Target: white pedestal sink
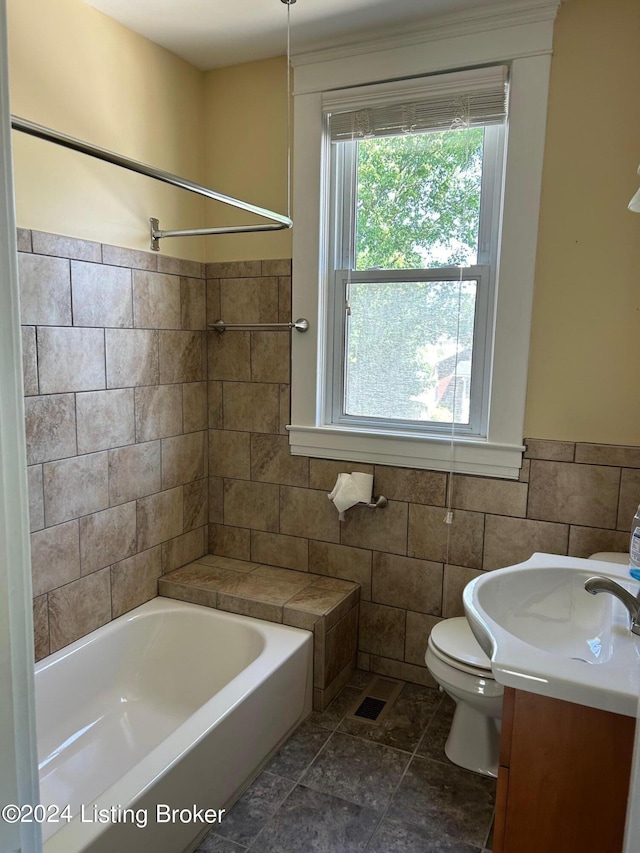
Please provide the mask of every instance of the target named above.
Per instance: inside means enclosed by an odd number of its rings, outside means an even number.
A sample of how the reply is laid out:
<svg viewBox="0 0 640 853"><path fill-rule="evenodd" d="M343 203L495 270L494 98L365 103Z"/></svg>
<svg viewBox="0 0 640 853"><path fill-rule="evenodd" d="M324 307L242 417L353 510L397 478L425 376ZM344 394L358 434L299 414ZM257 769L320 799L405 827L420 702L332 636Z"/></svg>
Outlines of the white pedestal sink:
<svg viewBox="0 0 640 853"><path fill-rule="evenodd" d="M585 581L592 576L610 577L635 595L640 585L631 579L626 566L614 563L537 553L524 563L489 572L473 580L464 590L463 599L466 614L474 635L491 660L492 669L497 682L506 686L635 717L640 689L640 638L630 633L628 611L614 596L604 593L590 595L584 588Z"/></svg>

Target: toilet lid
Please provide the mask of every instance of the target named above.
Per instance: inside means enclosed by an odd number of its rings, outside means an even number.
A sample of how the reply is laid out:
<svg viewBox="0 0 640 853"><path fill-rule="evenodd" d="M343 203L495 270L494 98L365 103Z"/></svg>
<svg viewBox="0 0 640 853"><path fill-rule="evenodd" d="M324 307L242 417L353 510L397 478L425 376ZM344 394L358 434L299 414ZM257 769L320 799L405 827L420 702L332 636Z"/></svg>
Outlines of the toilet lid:
<svg viewBox="0 0 640 853"><path fill-rule="evenodd" d="M457 661L479 669L491 671L490 661L474 637L465 617L457 617L443 620L434 626L430 635L431 642L440 652Z"/></svg>

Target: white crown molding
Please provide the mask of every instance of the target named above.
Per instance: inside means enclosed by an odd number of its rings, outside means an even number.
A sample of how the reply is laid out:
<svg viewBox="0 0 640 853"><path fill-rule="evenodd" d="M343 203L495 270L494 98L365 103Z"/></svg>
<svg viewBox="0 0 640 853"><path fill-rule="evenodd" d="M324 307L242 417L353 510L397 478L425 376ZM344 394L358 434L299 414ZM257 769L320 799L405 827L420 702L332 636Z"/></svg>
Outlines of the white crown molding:
<svg viewBox="0 0 640 853"><path fill-rule="evenodd" d="M291 59L292 65L298 67L402 47L522 25L554 21L562 0L515 0L515 2L500 3L436 17L422 27L404 25L377 37L366 37L360 40L346 39L338 45L333 41L332 46L294 54Z"/></svg>

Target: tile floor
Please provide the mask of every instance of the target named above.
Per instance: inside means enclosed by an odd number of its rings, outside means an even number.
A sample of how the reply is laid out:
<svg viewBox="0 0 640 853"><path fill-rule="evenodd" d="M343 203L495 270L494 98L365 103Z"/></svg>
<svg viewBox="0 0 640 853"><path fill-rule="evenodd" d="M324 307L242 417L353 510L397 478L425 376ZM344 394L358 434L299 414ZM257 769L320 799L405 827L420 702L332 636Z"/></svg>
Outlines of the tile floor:
<svg viewBox="0 0 640 853"><path fill-rule="evenodd" d="M325 712L314 712L293 734L213 832L209 833L195 853L360 853L489 853L495 800L495 782L451 764L443 752L454 703L441 692L407 683L381 725L345 719L345 714L372 675L358 671Z"/></svg>

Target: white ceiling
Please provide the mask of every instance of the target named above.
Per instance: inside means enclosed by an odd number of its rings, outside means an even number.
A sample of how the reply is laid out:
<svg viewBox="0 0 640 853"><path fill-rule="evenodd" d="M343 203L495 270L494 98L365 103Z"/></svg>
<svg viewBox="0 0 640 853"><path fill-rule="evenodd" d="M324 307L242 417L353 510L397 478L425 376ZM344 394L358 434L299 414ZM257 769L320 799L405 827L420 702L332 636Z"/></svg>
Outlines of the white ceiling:
<svg viewBox="0 0 640 853"><path fill-rule="evenodd" d="M168 49L203 70L286 54L287 5L279 0L132 0L84 0L90 5L152 41ZM291 7L291 44L293 53L352 41L361 33L371 35L415 23L425 24L431 17L489 4L484 0L297 0Z"/></svg>

